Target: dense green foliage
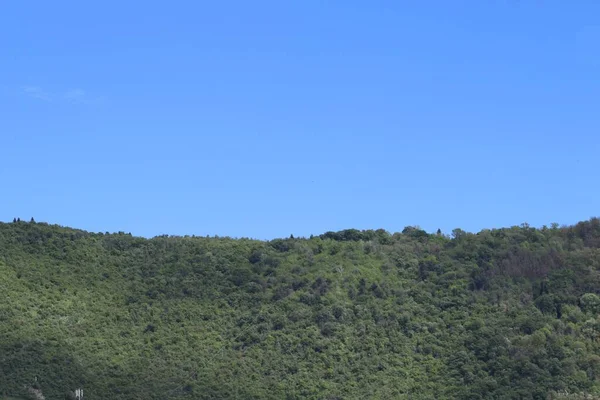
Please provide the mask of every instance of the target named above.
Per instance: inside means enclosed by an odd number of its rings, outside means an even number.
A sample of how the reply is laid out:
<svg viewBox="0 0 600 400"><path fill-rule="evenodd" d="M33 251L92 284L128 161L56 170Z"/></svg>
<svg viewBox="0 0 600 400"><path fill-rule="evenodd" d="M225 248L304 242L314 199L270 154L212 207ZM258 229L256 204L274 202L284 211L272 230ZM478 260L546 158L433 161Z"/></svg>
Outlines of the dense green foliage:
<svg viewBox="0 0 600 400"><path fill-rule="evenodd" d="M41 391L47 399L71 398L73 389L84 388L87 399L214 399L225 398L250 399L393 399L543 399L600 394L600 220L592 219L570 227L533 228L526 226L484 231L474 234L455 229L452 238L411 227L399 232L345 230L307 239L279 239L268 242L245 239L161 236L149 240L125 234L97 234L30 221L0 225L0 395L30 398L32 389Z"/></svg>

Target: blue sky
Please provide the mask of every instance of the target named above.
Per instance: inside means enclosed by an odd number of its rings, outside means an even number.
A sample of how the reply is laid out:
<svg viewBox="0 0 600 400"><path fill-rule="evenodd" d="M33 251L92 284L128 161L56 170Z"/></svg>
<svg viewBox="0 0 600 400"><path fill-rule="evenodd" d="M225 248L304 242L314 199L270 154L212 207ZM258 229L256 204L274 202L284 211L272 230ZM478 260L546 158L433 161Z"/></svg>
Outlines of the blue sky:
<svg viewBox="0 0 600 400"><path fill-rule="evenodd" d="M0 220L9 221L18 216L96 231L124 231L143 236L163 234L227 235L261 238L308 235L347 228L401 230L408 225L418 225L427 230L462 228L469 231L520 224L572 223L600 214L600 2L551 0L429 1L255 1L184 1L159 2L5 1L0 6L0 180Z"/></svg>

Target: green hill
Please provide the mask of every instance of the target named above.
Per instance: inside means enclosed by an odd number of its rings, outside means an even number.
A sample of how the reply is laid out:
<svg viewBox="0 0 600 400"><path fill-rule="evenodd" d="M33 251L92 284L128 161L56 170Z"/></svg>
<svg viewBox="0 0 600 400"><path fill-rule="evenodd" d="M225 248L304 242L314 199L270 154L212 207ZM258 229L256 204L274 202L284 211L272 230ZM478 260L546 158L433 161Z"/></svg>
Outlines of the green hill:
<svg viewBox="0 0 600 400"><path fill-rule="evenodd" d="M0 225L0 396L31 398L34 389L50 400L72 398L74 389L85 388L85 399L525 399L566 398L600 394L600 220L595 218L573 226L536 229L526 226L483 231L476 234L455 230L451 238L409 227L400 232L346 230L308 239L277 239L270 242L245 239L164 236L146 239L124 234L99 234L40 223L17 222Z"/></svg>

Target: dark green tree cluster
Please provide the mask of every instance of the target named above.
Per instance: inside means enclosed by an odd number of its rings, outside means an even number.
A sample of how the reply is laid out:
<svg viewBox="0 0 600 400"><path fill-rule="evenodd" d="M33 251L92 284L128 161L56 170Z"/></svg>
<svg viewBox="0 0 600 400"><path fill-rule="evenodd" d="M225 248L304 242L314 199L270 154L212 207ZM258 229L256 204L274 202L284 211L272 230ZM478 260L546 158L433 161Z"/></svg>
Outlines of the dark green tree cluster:
<svg viewBox="0 0 600 400"><path fill-rule="evenodd" d="M457 229L449 237L410 226L393 235L383 230L329 232L309 239L289 237L265 242L247 239L163 236L147 239L124 234L93 233L42 223L0 224L0 397L27 399L43 394L48 400L73 398L73 390L84 387L86 399L419 399L576 399L600 396L600 219L594 218L572 226L533 228L528 225L470 233Z"/></svg>

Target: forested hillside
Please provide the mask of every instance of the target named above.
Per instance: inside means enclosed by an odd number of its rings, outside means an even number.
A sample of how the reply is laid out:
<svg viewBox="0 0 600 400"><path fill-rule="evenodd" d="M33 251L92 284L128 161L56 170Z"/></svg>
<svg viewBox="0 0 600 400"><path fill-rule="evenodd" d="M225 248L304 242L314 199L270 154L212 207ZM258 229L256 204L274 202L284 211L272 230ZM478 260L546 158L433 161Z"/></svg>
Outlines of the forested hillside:
<svg viewBox="0 0 600 400"><path fill-rule="evenodd" d="M600 394L600 220L595 218L569 227L517 227L481 231L475 234L454 230L451 237L408 227L401 233L348 230L314 237L261 241L245 239L164 236L146 239L124 234L93 233L35 222L0 223L0 395L26 399L41 393L48 400L72 398L74 389L84 388L86 399L526 399L573 398Z"/></svg>

